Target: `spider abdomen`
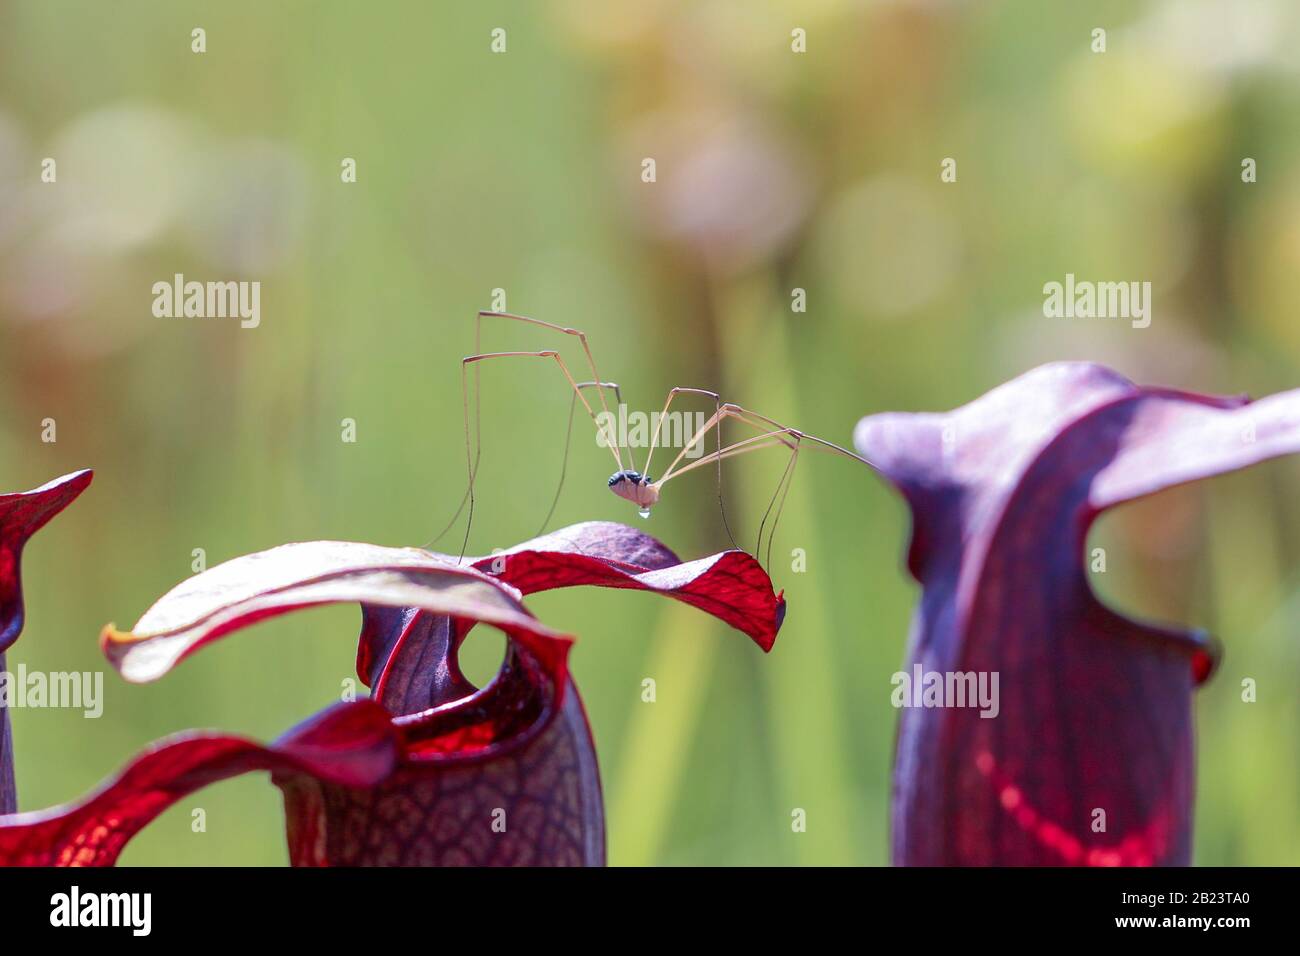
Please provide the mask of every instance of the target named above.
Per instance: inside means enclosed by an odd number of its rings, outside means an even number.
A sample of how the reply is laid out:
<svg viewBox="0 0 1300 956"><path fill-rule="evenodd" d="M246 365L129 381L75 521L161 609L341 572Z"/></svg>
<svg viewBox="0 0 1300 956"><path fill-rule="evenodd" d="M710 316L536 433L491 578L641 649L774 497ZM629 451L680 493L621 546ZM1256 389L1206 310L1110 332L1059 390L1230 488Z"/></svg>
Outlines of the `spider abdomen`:
<svg viewBox="0 0 1300 956"><path fill-rule="evenodd" d="M650 508L658 501L659 491L648 476L644 476L635 471L624 470L615 473L608 481L608 486L614 494L637 505L642 517L648 517Z"/></svg>

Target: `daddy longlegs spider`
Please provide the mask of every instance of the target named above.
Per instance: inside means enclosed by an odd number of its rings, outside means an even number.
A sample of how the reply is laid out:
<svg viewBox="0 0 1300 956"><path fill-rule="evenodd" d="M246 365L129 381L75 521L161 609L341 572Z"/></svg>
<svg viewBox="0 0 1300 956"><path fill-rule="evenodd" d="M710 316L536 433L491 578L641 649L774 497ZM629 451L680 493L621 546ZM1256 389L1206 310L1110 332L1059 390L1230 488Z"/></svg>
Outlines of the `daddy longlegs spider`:
<svg viewBox="0 0 1300 956"><path fill-rule="evenodd" d="M790 457L759 527L755 553L761 548L763 532L774 506L777 510L768 539L766 564L770 565L771 545L800 452L806 442L813 449L835 453L873 468L868 460L836 444L795 429L731 403L724 403L717 392L698 388L672 387L655 426L643 467L635 471L631 445L622 447L598 417L583 391L595 388L607 425L611 416L605 393L612 390L619 405L623 402L618 384L601 380L586 332L507 312L479 311L475 320L475 353L462 359L462 390L468 486L459 508L443 531L430 544L438 542L454 525L468 504L469 512L460 558L467 549L475 502L474 485L481 455L481 396L479 368L483 361L506 358L553 358L573 392L559 486L539 536L553 516L564 482L574 413L580 401L616 462L616 470L606 483L612 493L636 505L641 518L648 518L668 481L709 464L717 465L719 503L726 532L735 547L722 502L721 462L725 459L761 449L782 446L790 450ZM529 324L577 338L593 379L578 382L557 350L481 352L482 319L494 318ZM713 399L715 411L696 431L657 481L648 473L668 411L677 395L700 395ZM721 422L732 419L756 429L760 433L722 447ZM685 465L680 464L689 450L703 442L711 428L717 435L715 450ZM471 441L468 377L471 366L474 371L475 420L474 435Z"/></svg>

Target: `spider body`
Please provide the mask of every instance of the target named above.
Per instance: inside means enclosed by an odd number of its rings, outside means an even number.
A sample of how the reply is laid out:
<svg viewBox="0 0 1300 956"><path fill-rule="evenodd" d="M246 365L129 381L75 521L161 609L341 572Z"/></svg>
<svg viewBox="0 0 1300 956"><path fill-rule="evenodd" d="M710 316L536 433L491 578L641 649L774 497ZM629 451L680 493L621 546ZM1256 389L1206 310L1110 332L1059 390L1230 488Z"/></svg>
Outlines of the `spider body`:
<svg viewBox="0 0 1300 956"><path fill-rule="evenodd" d="M648 475L644 476L634 470L620 470L610 477L607 485L614 494L637 505L641 518L649 518L650 510L659 498L658 486L654 484Z"/></svg>

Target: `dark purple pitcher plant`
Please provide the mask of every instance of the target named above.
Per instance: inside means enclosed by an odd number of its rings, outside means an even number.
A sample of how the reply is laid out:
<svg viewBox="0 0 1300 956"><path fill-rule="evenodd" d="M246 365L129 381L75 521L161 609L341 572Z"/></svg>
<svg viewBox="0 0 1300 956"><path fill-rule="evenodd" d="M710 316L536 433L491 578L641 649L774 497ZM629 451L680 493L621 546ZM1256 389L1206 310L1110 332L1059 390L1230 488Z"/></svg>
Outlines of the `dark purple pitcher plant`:
<svg viewBox="0 0 1300 956"><path fill-rule="evenodd" d="M968 708L904 709L897 737L892 818L893 859L900 865L1145 865L1190 863L1194 780L1191 694L1215 669L1220 650L1205 634L1130 620L1102 605L1091 589L1084 561L1087 530L1105 509L1178 485L1300 450L1300 390L1252 401L1137 386L1111 370L1091 364L1061 363L1036 369L947 414L873 414L857 424L856 445L904 496L914 523L906 566L923 587L909 642L907 666L930 672L998 672L1001 711L991 720Z"/></svg>

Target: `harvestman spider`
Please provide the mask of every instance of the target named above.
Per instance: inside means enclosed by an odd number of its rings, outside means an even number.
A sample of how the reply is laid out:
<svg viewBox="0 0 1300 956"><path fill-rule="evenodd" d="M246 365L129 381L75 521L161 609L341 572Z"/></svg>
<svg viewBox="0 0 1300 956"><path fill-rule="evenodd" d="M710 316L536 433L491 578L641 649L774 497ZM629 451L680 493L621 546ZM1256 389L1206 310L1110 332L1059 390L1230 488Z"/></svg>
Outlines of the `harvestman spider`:
<svg viewBox="0 0 1300 956"><path fill-rule="evenodd" d="M574 413L579 400L615 459L616 470L606 483L614 494L636 505L641 518L648 518L666 482L709 464L717 464L721 508L721 460L765 448L785 446L791 455L759 527L756 551L761 547L763 531L774 505L778 508L767 543L768 564L772 541L801 447L807 441L813 449L833 452L871 467L871 462L844 448L722 400L717 392L698 388L672 387L655 426L644 466L637 472L630 445L621 449L607 425L603 426L582 390L595 388L607 424L611 413L604 394L611 389L619 405L623 402L618 384L601 380L585 332L528 317L504 312L479 311L475 320L475 353L462 359L462 390L469 485L459 508L435 542L455 524L468 501L469 513L461 557L467 548L474 507L474 484L481 454L481 398L478 363L491 359L528 357L554 360L573 391L559 488L541 530L550 522L563 487ZM593 380L577 382L557 350L481 352L481 327L485 316L530 324L578 338ZM676 396L688 394L706 396L714 401L715 411L682 448L658 481L650 478L649 467L658 444L663 423ZM721 422L730 418L757 429L760 433L722 447ZM693 462L680 465L688 450L702 442L711 428L717 433L717 449ZM471 442L468 377L471 365L475 372L475 438ZM724 527L727 515L722 507Z"/></svg>

